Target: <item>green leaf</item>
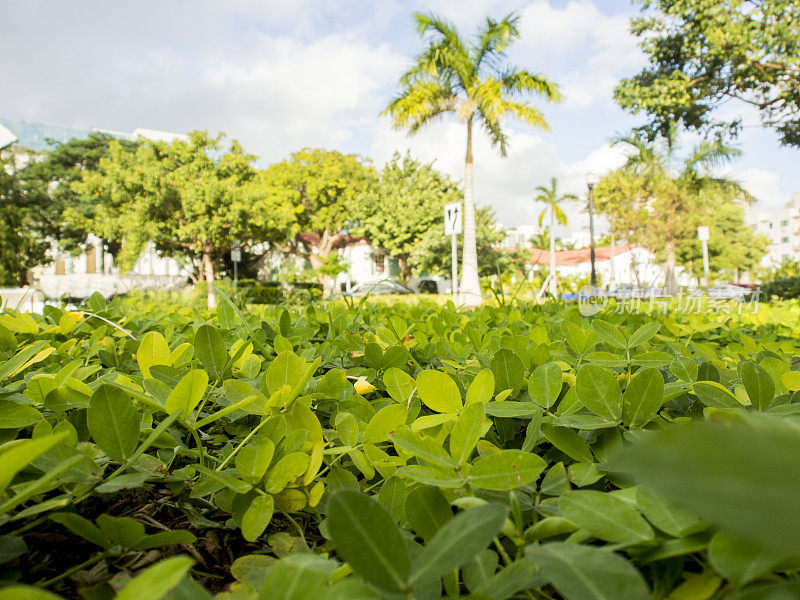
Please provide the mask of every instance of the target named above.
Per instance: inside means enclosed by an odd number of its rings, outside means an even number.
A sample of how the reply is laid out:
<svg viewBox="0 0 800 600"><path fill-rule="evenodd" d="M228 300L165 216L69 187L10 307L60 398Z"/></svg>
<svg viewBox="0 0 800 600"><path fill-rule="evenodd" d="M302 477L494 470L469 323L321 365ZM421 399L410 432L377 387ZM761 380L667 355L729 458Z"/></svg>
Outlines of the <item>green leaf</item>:
<svg viewBox="0 0 800 600"><path fill-rule="evenodd" d="M467 405L454 425L450 435L449 446L451 455L457 466L464 464L469 458L478 442L484 434L486 417L483 402Z"/></svg>
<svg viewBox="0 0 800 600"><path fill-rule="evenodd" d="M50 520L62 525L73 533L93 543L101 548L106 549L111 548L111 542L101 530L89 520L81 516L74 513L56 513L49 516Z"/></svg>
<svg viewBox="0 0 800 600"><path fill-rule="evenodd" d="M192 533L186 530L171 530L169 531L164 531L154 534L145 536L137 542L131 545L131 549L138 550L146 550L172 545L190 544L194 543L197 539Z"/></svg>
<svg viewBox="0 0 800 600"><path fill-rule="evenodd" d="M4 600L63 600L63 597L35 587L15 584L7 587L3 587L0 596Z"/></svg>
<svg viewBox="0 0 800 600"><path fill-rule="evenodd" d="M38 410L31 406L18 402L7 400L0 400L0 429L20 429L37 423L42 420L42 415Z"/></svg>
<svg viewBox="0 0 800 600"><path fill-rule="evenodd" d="M467 405L480 402L481 403L489 402L494 394L495 384L495 376L491 369L482 369L474 378L468 389L465 402Z"/></svg>
<svg viewBox="0 0 800 600"><path fill-rule="evenodd" d="M576 354L581 355L585 353L590 348L590 342L586 334L582 328L575 324L569 321L564 321L561 326L565 338L568 344Z"/></svg>
<svg viewBox="0 0 800 600"><path fill-rule="evenodd" d="M293 388L298 385L304 376L305 370L305 362L292 352L287 350L279 353L269 366L265 375L265 382L270 395L285 385L289 385Z"/></svg>
<svg viewBox="0 0 800 600"><path fill-rule="evenodd" d="M531 399L543 408L548 409L555 403L562 389L562 370L556 363L547 363L536 368L529 379L528 385L528 389Z"/></svg>
<svg viewBox="0 0 800 600"><path fill-rule="evenodd" d="M731 392L725 387L719 383L711 381L697 381L692 386L692 391L700 400L704 405L714 408L741 408L742 406Z"/></svg>
<svg viewBox="0 0 800 600"><path fill-rule="evenodd" d="M646 323L638 328L630 337L627 344L628 348L635 348L647 342L661 329L661 323L650 322L652 323Z"/></svg>
<svg viewBox="0 0 800 600"><path fill-rule="evenodd" d="M623 409L622 420L629 427L643 427L655 416L662 406L664 393L664 381L660 372L654 368L645 368L634 375L629 382L623 396Z"/></svg>
<svg viewBox="0 0 800 600"><path fill-rule="evenodd" d="M678 357L670 363L670 371L679 379L691 383L698 379L698 364L692 359L688 357Z"/></svg>
<svg viewBox="0 0 800 600"><path fill-rule="evenodd" d="M622 557L605 549L566 542L554 542L546 544L526 547L526 552L539 566L544 576L566 600L650 600L651 596L642 576L631 563Z"/></svg>
<svg viewBox="0 0 800 600"><path fill-rule="evenodd" d="M142 339L136 353L137 362L144 377L147 378L151 376L149 370L153 365L168 365L170 356L169 346L163 336L158 332L152 331L145 334Z"/></svg>
<svg viewBox="0 0 800 600"><path fill-rule="evenodd" d="M365 430L363 438L365 443L371 443L375 444L383 442L389 439L389 434L405 423L407 418L407 411L405 406L400 404L393 404L385 407L379 410L370 420Z"/></svg>
<svg viewBox="0 0 800 600"><path fill-rule="evenodd" d="M226 344L218 330L212 326L208 325L201 325L196 331L193 344L195 350L195 354L210 376L216 379L221 379L229 357Z"/></svg>
<svg viewBox="0 0 800 600"><path fill-rule="evenodd" d="M306 471L310 463L310 459L309 455L299 452L293 452L283 457L270 469L266 480L265 487L266 491L272 494L280 493L287 485L303 475Z"/></svg>
<svg viewBox="0 0 800 600"><path fill-rule="evenodd" d="M395 521L402 522L406 521L405 511L405 507L407 499L407 491L406 484L398 477L392 476L385 480L377 497L378 502L387 509Z"/></svg>
<svg viewBox="0 0 800 600"><path fill-rule="evenodd" d="M265 474L272 460L274 454L275 446L273 441L265 436L255 436L255 437L237 453L235 460L235 466L240 477L245 481L253 485L257 485L261 480Z"/></svg>
<svg viewBox="0 0 800 600"><path fill-rule="evenodd" d="M495 381L495 394L511 388L512 396L516 395L521 388L525 369L523 361L513 350L506 348L500 348L493 356L490 363L490 368L494 375Z"/></svg>
<svg viewBox="0 0 800 600"><path fill-rule="evenodd" d="M67 437L68 431L48 435L34 439L28 439L6 444L0 454L0 463L3 467L0 471L0 493L11 483L16 474L39 456Z"/></svg>
<svg viewBox="0 0 800 600"><path fill-rule="evenodd" d="M614 325L605 321L598 319L594 319L592 322L592 328L601 340L607 344L617 348L624 349L628 347L628 341L625 335Z"/></svg>
<svg viewBox="0 0 800 600"><path fill-rule="evenodd" d="M433 411L440 413L458 413L462 408L463 404L457 384L450 376L442 372L433 370L423 370L417 375L416 384L418 394L422 403Z"/></svg>
<svg viewBox="0 0 800 600"><path fill-rule="evenodd" d="M452 510L447 500L441 490L435 487L423 486L417 486L409 492L405 503L405 513L412 529L427 542L447 523L453 518Z"/></svg>
<svg viewBox="0 0 800 600"><path fill-rule="evenodd" d="M250 503L242 518L242 522L241 529L243 537L250 542L255 542L261 535L269 524L272 518L274 507L274 498L270 495L258 495L250 501Z"/></svg>
<svg viewBox="0 0 800 600"><path fill-rule="evenodd" d="M667 503L663 499L639 487L636 492L636 503L649 522L662 531L674 537L682 537L692 533L703 526L695 515L687 511Z"/></svg>
<svg viewBox="0 0 800 600"><path fill-rule="evenodd" d="M758 410L763 411L767 409L775 396L775 385L772 378L766 370L756 363L751 361L747 361L741 365L741 375L744 386L753 407Z"/></svg>
<svg viewBox="0 0 800 600"><path fill-rule="evenodd" d="M590 448L582 438L575 431L570 428L553 426L542 422L541 427L541 432L550 443L563 453L577 461L582 462L593 462L594 459Z"/></svg>
<svg viewBox="0 0 800 600"><path fill-rule="evenodd" d="M469 480L471 484L480 489L497 490L510 490L515 489L536 479L546 466L546 462L538 455L517 450L501 450L501 451L482 457L473 464L469 474Z"/></svg>
<svg viewBox="0 0 800 600"><path fill-rule="evenodd" d="M616 376L606 369L595 365L585 365L577 372L576 391L579 399L589 410L602 417L615 422L619 421L622 415L623 405L623 399Z"/></svg>
<svg viewBox="0 0 800 600"><path fill-rule="evenodd" d="M507 508L497 504L485 504L462 512L442 527L413 561L409 583L422 582L437 578L467 563L481 550L485 548L500 531L507 517Z"/></svg>
<svg viewBox="0 0 800 600"><path fill-rule="evenodd" d="M269 568L261 586L261 591L259 596L260 600L306 600L319 597L337 566L337 562L312 554L293 554L283 558Z"/></svg>
<svg viewBox="0 0 800 600"><path fill-rule="evenodd" d="M401 427L389 436L393 443L400 448L415 455L432 464L447 468L451 468L454 466L452 457L434 439L416 432L412 431L406 427Z"/></svg>
<svg viewBox="0 0 800 600"><path fill-rule="evenodd" d="M359 427L356 419L351 413L340 413L337 416L336 430L340 440L344 445L351 446L356 446L358 442Z"/></svg>
<svg viewBox="0 0 800 600"><path fill-rule="evenodd" d="M144 525L140 522L132 518L126 517L114 517L105 513L96 518L96 522L101 531L114 543L125 548L131 548L145 537L145 532Z"/></svg>
<svg viewBox="0 0 800 600"><path fill-rule="evenodd" d="M645 352L639 353L632 357L631 364L635 366L648 367L661 367L669 364L673 359L673 355L665 352L660 352L654 351L652 352Z"/></svg>
<svg viewBox="0 0 800 600"><path fill-rule="evenodd" d="M709 561L716 571L735 586L739 587L768 574L780 563L784 556L770 547L762 546L735 538L724 532L718 532L712 537L708 552Z"/></svg>
<svg viewBox="0 0 800 600"><path fill-rule="evenodd" d="M605 469L632 477L646 489L650 489L667 500L680 504L705 519L744 539L783 551L796 552L800 531L800 514L797 510L796 500L800 495L800 437L793 425L778 418L751 414L727 422L687 423L645 435L608 464Z"/></svg>
<svg viewBox="0 0 800 600"><path fill-rule="evenodd" d="M140 600L144 598L151 600L159 600L165 597L169 591L179 584L188 572L193 563L189 557L176 556L157 563L149 567L143 572L130 581L116 597L115 600Z"/></svg>
<svg viewBox="0 0 800 600"><path fill-rule="evenodd" d="M177 385L170 393L166 400L165 407L168 413L172 414L180 410L183 411L184 419L188 421L189 416L201 401L208 385L208 375L205 371L198 369L194 369L184 375Z"/></svg>
<svg viewBox="0 0 800 600"><path fill-rule="evenodd" d="M391 367L385 371L383 378L383 382L390 397L397 402L407 406L416 387L414 379L409 375L400 369L395 367Z"/></svg>
<svg viewBox="0 0 800 600"><path fill-rule="evenodd" d="M87 424L93 439L108 456L112 460L123 462L135 451L138 444L140 427L140 416L127 394L120 389L104 383L95 391L90 400L87 412Z"/></svg>
<svg viewBox="0 0 800 600"><path fill-rule="evenodd" d="M563 517L573 522L596 537L607 541L625 543L635 543L654 538L654 534L652 529L634 507L623 500L609 494L593 490L574 490L560 497L558 502Z"/></svg>
<svg viewBox="0 0 800 600"><path fill-rule="evenodd" d="M483 595L494 600L505 600L513 596L522 590L542 587L544 581L541 576L539 568L534 561L527 557L522 557L501 570L472 591L479 597Z"/></svg>
<svg viewBox="0 0 800 600"><path fill-rule="evenodd" d="M406 589L410 568L410 561L401 534L388 512L369 497L357 491L342 490L333 494L328 504L328 527L338 555L350 564L351 568L364 579L382 589L400 593Z"/></svg>

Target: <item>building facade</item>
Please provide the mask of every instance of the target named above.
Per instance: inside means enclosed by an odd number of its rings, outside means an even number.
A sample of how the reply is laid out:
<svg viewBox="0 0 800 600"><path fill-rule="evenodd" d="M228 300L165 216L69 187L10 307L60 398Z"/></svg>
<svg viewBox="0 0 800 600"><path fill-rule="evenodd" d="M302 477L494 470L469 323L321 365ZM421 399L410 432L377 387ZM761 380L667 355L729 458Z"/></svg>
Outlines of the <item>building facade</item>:
<svg viewBox="0 0 800 600"><path fill-rule="evenodd" d="M748 211L747 221L756 233L762 234L769 239L769 243L766 254L761 261L761 265L768 268L776 268L788 260L800 261L800 193L796 193L791 196L791 200L780 210L765 212Z"/></svg>

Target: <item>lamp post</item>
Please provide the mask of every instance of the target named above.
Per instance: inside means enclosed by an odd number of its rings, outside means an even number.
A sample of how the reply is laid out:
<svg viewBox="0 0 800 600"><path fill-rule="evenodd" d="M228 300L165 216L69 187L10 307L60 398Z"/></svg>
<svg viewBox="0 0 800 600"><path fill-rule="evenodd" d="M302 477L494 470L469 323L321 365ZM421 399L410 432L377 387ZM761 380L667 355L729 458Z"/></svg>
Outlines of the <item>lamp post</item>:
<svg viewBox="0 0 800 600"><path fill-rule="evenodd" d="M596 270L595 265L594 221L594 206L593 189L595 185L599 180L598 176L592 172L588 172L586 176L586 181L588 188L588 202L590 233L590 251L591 273L591 285L593 288L597 286Z"/></svg>

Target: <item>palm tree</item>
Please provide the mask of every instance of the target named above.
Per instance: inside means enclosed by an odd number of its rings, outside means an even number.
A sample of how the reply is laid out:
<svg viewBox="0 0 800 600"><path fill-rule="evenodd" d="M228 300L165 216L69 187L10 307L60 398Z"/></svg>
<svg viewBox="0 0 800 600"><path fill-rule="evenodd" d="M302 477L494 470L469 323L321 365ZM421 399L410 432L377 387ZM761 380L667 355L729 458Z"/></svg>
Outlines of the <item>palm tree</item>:
<svg viewBox="0 0 800 600"><path fill-rule="evenodd" d="M519 36L518 17L511 14L498 21L488 18L472 39L465 40L453 24L433 14L415 13L419 37L428 37L428 44L416 58L416 62L400 79L401 91L389 104L383 113L391 116L395 129L406 129L411 135L450 111L466 126L466 148L464 190L464 228L462 274L460 289L460 304L476 306L482 302L478 273L473 175L472 136L473 124L480 124L502 156L507 154L508 137L502 126L502 118L511 115L533 126L548 129L542 113L528 102L517 98L526 94L537 94L554 103L562 98L557 87L542 75L505 65L505 51Z"/></svg>
<svg viewBox="0 0 800 600"><path fill-rule="evenodd" d="M555 298L557 293L557 276L555 256L556 241L555 232L555 221L565 226L567 222L567 217L560 205L567 200L577 201L578 197L573 194L559 194L557 187L558 182L556 178L551 178L550 186L539 186L535 189L538 193L534 201L544 203L545 207L540 214L538 220L539 227L541 227L545 216L549 211L550 221L549 228L550 260L549 283L549 292L552 298Z"/></svg>
<svg viewBox="0 0 800 600"><path fill-rule="evenodd" d="M622 168L623 173L639 191L637 197L641 199L650 216L648 228L652 238L663 242L665 258L665 290L671 294L677 293L678 287L675 273L676 259L676 242L688 235L693 235L687 216L694 207L707 207L716 202L742 201L751 204L755 199L738 182L726 177L715 175L715 171L741 155L741 151L735 147L727 145L718 139L706 140L685 150L678 145L677 128L673 127L666 134L651 138L641 131L614 139L613 144L625 144L633 150Z"/></svg>

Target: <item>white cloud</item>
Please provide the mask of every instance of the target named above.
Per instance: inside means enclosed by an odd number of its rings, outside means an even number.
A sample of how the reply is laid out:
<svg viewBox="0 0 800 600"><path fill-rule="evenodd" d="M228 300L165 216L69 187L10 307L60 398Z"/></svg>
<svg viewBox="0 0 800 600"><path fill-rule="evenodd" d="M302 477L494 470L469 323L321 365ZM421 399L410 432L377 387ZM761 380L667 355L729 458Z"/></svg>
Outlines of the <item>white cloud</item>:
<svg viewBox="0 0 800 600"><path fill-rule="evenodd" d="M758 203L752 208L756 211L770 211L781 209L790 199L790 195L782 190L781 176L775 172L759 168L750 168L732 173L732 177L741 182L748 191L756 197Z"/></svg>

